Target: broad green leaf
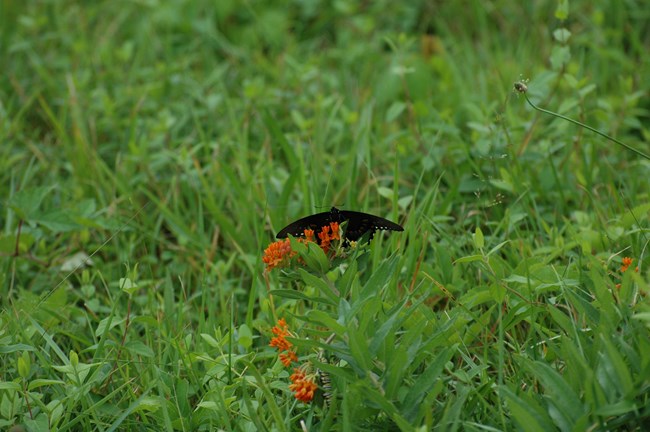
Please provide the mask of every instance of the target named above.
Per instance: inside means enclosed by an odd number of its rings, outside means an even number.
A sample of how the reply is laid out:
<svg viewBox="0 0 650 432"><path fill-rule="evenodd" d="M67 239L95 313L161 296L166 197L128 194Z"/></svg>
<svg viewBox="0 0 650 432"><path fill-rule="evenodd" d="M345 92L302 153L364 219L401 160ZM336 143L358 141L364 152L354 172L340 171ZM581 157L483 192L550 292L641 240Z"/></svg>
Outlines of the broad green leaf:
<svg viewBox="0 0 650 432"><path fill-rule="evenodd" d="M568 43L571 33L568 29L564 28L560 28L555 30L554 29L553 36L557 42L561 42L559 43L564 44Z"/></svg>
<svg viewBox="0 0 650 432"><path fill-rule="evenodd" d="M558 2L557 6L555 10L555 16L558 20L563 21L567 19L569 14L569 1L567 0L558 0Z"/></svg>
<svg viewBox="0 0 650 432"><path fill-rule="evenodd" d="M312 274L301 268L297 270L305 284L312 287L316 288L320 293L335 303L337 303L338 295L334 290L333 286L330 286L327 281Z"/></svg>
<svg viewBox="0 0 650 432"><path fill-rule="evenodd" d="M39 215L39 209L43 200L56 186L45 186L41 187L28 189L23 189L17 192L7 201L7 205L17 214L20 219L29 220Z"/></svg>
<svg viewBox="0 0 650 432"><path fill-rule="evenodd" d="M155 355L153 350L149 346L145 345L142 341L137 340L133 340L125 343L125 348L133 354L149 358L153 358Z"/></svg>
<svg viewBox="0 0 650 432"><path fill-rule="evenodd" d="M253 341L253 335L251 330L245 323L239 326L237 334L237 340L240 345L245 348L249 350L252 345Z"/></svg>

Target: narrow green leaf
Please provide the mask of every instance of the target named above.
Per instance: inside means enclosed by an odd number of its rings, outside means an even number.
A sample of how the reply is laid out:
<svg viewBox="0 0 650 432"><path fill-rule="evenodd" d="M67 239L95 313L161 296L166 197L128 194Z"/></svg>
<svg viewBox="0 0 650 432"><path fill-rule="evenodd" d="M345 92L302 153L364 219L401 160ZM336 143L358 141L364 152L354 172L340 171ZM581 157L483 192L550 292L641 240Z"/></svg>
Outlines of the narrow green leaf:
<svg viewBox="0 0 650 432"><path fill-rule="evenodd" d="M417 409L417 408L422 400L440 378L440 375L444 367L457 349L456 345L446 348L438 354L431 363L426 366L426 370L419 376L409 390L407 395L402 405L409 410Z"/></svg>
<svg viewBox="0 0 650 432"><path fill-rule="evenodd" d="M474 235L473 233L473 238L474 244L477 249L482 250L484 247L484 237L481 229L477 226Z"/></svg>
<svg viewBox="0 0 650 432"><path fill-rule="evenodd" d="M22 389L21 388L20 384L16 382L12 382L0 381L0 390L10 390L19 391Z"/></svg>
<svg viewBox="0 0 650 432"><path fill-rule="evenodd" d="M569 426L575 423L580 416L585 412L585 408L579 397L573 389L558 372L546 363L540 361L530 362L526 360L523 363L527 370L541 381L546 393L550 396L549 403L552 403L560 414L565 423Z"/></svg>
<svg viewBox="0 0 650 432"><path fill-rule="evenodd" d="M525 399L520 397L511 390L505 386L500 386L499 391L501 396L506 402L516 423L519 425L520 430L524 430L528 432L543 432L556 430L556 426L540 406L529 398Z"/></svg>
<svg viewBox="0 0 650 432"><path fill-rule="evenodd" d="M362 289L359 297L363 298L379 292L382 288L386 286L391 279L395 271L399 259L398 255L394 255L383 263L371 276Z"/></svg>
<svg viewBox="0 0 650 432"><path fill-rule="evenodd" d="M271 290L270 294L283 298L304 300L310 302L321 303L330 305L334 306L338 303L326 297L317 297L309 296L301 292L296 290L286 289L280 289L278 290Z"/></svg>
<svg viewBox="0 0 650 432"><path fill-rule="evenodd" d="M4 346L0 346L0 354L7 354L19 351L34 351L35 349L34 347L26 344L20 344L8 345Z"/></svg>
<svg viewBox="0 0 650 432"><path fill-rule="evenodd" d="M600 339L604 349L600 354L601 361L599 366L603 365L612 379L611 381L622 395L629 396L633 395L634 387L633 382L629 368L620 353L620 350L616 348L607 335L600 334Z"/></svg>
<svg viewBox="0 0 650 432"><path fill-rule="evenodd" d="M31 391L38 388L45 386L56 385L65 385L65 382L61 380L49 379L36 379L29 382L28 389Z"/></svg>
<svg viewBox="0 0 650 432"><path fill-rule="evenodd" d="M455 264L465 263L477 261L481 261L484 259L483 255L471 255L469 256L462 257L453 262Z"/></svg>
<svg viewBox="0 0 650 432"><path fill-rule="evenodd" d="M356 327L354 323L349 323L346 328L349 341L349 346L351 354L355 361L358 369L357 372L363 375L367 374L372 369L371 358L367 343L367 339Z"/></svg>

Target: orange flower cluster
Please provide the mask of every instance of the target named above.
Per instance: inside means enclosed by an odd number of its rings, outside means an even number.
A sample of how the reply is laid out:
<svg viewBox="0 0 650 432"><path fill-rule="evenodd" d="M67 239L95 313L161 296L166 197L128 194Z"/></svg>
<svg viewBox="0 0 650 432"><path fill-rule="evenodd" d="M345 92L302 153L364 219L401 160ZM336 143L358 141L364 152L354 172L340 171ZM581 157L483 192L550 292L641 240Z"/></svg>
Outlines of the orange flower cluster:
<svg viewBox="0 0 650 432"><path fill-rule="evenodd" d="M622 273L626 271L627 271L628 267L630 267L631 266L633 262L633 258L628 257L624 257L622 261L621 271ZM638 272L638 265L635 269L635 272Z"/></svg>
<svg viewBox="0 0 650 432"><path fill-rule="evenodd" d="M293 344L285 339L286 336L292 336L290 332L287 324L284 318L281 318L272 329L272 331L275 336L271 341L269 345L276 348L280 351L279 358L285 367L289 367L292 362L296 362L298 359L296 353L292 348Z"/></svg>
<svg viewBox="0 0 650 432"><path fill-rule="evenodd" d="M327 226L323 226L321 230L318 235L320 241L320 245L324 252L328 253L331 241L336 240L340 240L339 225L337 222L332 222Z"/></svg>
<svg viewBox="0 0 650 432"><path fill-rule="evenodd" d="M296 368L290 378L293 384L289 385L289 389L293 391L295 394L296 399L306 403L310 402L313 398L314 394L318 387L315 381L316 378L314 374L307 374L305 371L306 367L299 368Z"/></svg>
<svg viewBox="0 0 650 432"><path fill-rule="evenodd" d="M267 267L267 271L273 268L286 266L291 258L297 253L291 249L289 238L277 241L269 245L265 251L262 259Z"/></svg>
<svg viewBox="0 0 650 432"><path fill-rule="evenodd" d="M306 372L310 366L306 364L294 369L294 373L290 377L292 384L289 385L289 389L294 392L297 399L303 402L310 402L313 398L314 394L318 387L315 382L316 378L314 374L307 374ZM297 362L298 358L293 348L292 343L286 340L286 336L292 336L288 326L284 318L281 318L271 330L275 336L271 341L269 345L276 348L280 351L279 358L285 367L289 367L293 362Z"/></svg>
<svg viewBox="0 0 650 432"><path fill-rule="evenodd" d="M628 257L624 257L622 260L622 264L620 269L621 273L622 273L626 272L633 262L633 258ZM620 289L621 285L620 283L619 283L615 285L617 289ZM638 265L635 269L635 272L638 272Z"/></svg>
<svg viewBox="0 0 650 432"><path fill-rule="evenodd" d="M265 250L262 260L266 265L266 270L269 271L277 267L281 268L287 266L292 258L297 254L291 249L290 240L287 238L270 244ZM318 235L320 242L320 246L325 253L329 252L331 240L340 240L339 223L333 222L326 226L322 227ZM304 243L315 242L314 230L306 229L303 237L296 239L300 242Z"/></svg>

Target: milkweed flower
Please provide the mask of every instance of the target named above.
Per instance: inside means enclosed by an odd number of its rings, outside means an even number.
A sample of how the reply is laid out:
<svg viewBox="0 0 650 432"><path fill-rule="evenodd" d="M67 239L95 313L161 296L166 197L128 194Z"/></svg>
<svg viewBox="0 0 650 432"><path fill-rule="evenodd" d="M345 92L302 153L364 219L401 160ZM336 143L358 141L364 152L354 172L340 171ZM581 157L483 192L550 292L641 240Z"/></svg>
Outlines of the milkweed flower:
<svg viewBox="0 0 650 432"><path fill-rule="evenodd" d="M323 226L318 234L320 241L320 246L326 254L329 250L331 241L340 240L339 224L336 222L331 222L328 226Z"/></svg>
<svg viewBox="0 0 650 432"><path fill-rule="evenodd" d="M291 258L297 253L291 249L289 238L272 243L266 248L262 260L266 265L267 272L274 268L286 266Z"/></svg>
<svg viewBox="0 0 650 432"><path fill-rule="evenodd" d="M279 358L285 367L289 367L292 362L297 362L298 358L293 348L293 344L286 339L286 336L292 336L288 326L284 318L281 318L272 329L272 332L275 336L271 341L269 345L278 349L279 353Z"/></svg>
<svg viewBox="0 0 650 432"><path fill-rule="evenodd" d="M299 368L294 369L294 373L290 377L292 384L288 386L290 390L294 392L295 398L306 403L310 402L313 398L318 386L315 382L316 378L315 374L307 374L305 371L309 369L308 365L304 365Z"/></svg>
<svg viewBox="0 0 650 432"><path fill-rule="evenodd" d="M291 244L288 238L271 243L264 251L262 260L266 265L267 272L275 268L287 267L297 252L291 249ZM332 222L329 225L322 227L318 234L319 246L327 253L330 249L330 242L336 240L341 240L338 222ZM316 242L316 237L313 229L305 229L302 237L297 238L297 241L305 244Z"/></svg>
<svg viewBox="0 0 650 432"><path fill-rule="evenodd" d="M631 266L633 262L633 258L628 257L624 257L622 260L621 272L623 273L624 272ZM636 266L635 271L638 272L638 267L637 268Z"/></svg>
<svg viewBox="0 0 650 432"><path fill-rule="evenodd" d="M629 257L624 257L622 260L621 268L620 269L621 273L625 273L632 264L634 260L633 258ZM620 289L621 285L619 282L616 286L617 289ZM638 273L638 266L636 266L634 271Z"/></svg>
<svg viewBox="0 0 650 432"><path fill-rule="evenodd" d="M286 353L281 353L279 354L279 358L281 362L285 367L289 367L293 362L297 362L298 358L295 352L291 351L287 351Z"/></svg>

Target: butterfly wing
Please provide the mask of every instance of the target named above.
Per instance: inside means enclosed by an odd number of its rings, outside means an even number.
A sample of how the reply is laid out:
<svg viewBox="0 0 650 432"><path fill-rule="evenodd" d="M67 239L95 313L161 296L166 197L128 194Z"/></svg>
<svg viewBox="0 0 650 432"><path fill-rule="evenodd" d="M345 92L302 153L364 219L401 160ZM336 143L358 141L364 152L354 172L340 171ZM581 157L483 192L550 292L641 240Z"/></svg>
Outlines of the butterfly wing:
<svg viewBox="0 0 650 432"><path fill-rule="evenodd" d="M370 239L372 239L375 231L380 230L403 231L403 227L393 222L381 217L365 213L345 210L339 210L340 213L343 219L348 221L345 237L351 241L356 241L367 232L370 232Z"/></svg>
<svg viewBox="0 0 650 432"><path fill-rule="evenodd" d="M375 231L380 230L403 231L403 227L393 222L381 217L365 213L353 211L341 210L332 207L331 211L319 213L302 218L288 225L278 232L276 239L285 238L290 234L295 237L304 236L304 229L312 229L316 234L320 232L322 228L332 222L342 223L347 221L347 227L345 233L346 240L352 241L356 241L369 231L371 240Z"/></svg>
<svg viewBox="0 0 650 432"><path fill-rule="evenodd" d="M289 234L295 237L304 236L304 229L312 229L316 233L320 231L322 227L328 224L332 221L331 216L331 212L322 212L302 218L292 223L285 227L277 233L276 238L280 239L282 238L286 238Z"/></svg>

